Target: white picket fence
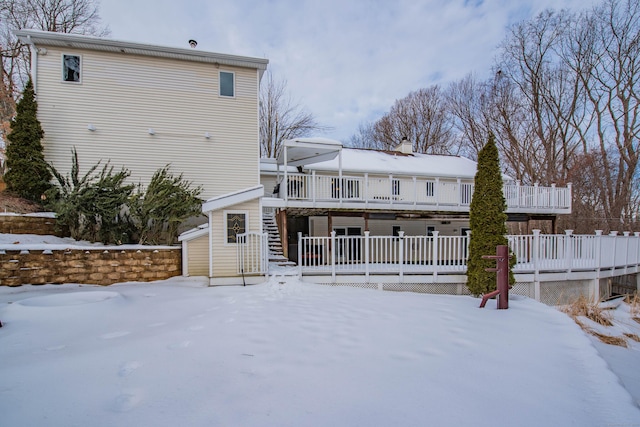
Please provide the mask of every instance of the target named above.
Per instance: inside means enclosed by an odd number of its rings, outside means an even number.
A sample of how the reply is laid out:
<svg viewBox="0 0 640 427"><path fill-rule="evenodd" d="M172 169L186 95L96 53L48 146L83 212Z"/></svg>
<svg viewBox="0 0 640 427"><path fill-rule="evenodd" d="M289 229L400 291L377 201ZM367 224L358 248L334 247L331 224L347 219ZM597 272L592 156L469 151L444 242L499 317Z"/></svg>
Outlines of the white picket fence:
<svg viewBox="0 0 640 427"><path fill-rule="evenodd" d="M298 266L300 274L313 273L350 274L425 274L465 274L468 254L469 236L440 236L437 231L431 236L405 236L401 231L399 236L372 236L366 231L364 236L336 236L334 231L327 237L304 237L299 233L298 256ZM532 235L507 235L509 245L517 260L513 269L514 273L532 273L619 270L620 275L625 274L627 269L640 267L640 233L631 233L604 235L598 230L595 235L575 235L570 231L557 235L542 235L539 230L534 230Z"/></svg>

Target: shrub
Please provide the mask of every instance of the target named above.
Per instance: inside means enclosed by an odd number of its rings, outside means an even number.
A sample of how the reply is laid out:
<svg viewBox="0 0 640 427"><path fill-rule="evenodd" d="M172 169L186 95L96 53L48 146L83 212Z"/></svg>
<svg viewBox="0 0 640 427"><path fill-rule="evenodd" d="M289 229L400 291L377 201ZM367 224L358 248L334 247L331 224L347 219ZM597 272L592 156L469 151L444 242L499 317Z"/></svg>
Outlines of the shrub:
<svg viewBox="0 0 640 427"><path fill-rule="evenodd" d="M104 243L120 243L128 241L128 236L130 228L123 213L134 188L132 184L125 185L125 181L130 174L128 170L124 169L114 174L113 167L109 167L109 163L105 164L99 174L93 174L99 166L100 162L89 169L87 173L80 177L80 169L76 150L72 149L72 167L70 175L62 176L53 166L49 167L57 182L57 186L48 192L47 196L49 205L57 214L56 220L58 225L69 229L72 237L77 240L100 241Z"/></svg>
<svg viewBox="0 0 640 427"><path fill-rule="evenodd" d="M137 193L131 197L130 205L130 216L138 231L138 241L142 244L173 244L176 238L179 225L188 218L201 214L201 201L198 197L202 191L201 187L191 188L191 182L185 180L182 174L175 176L171 174L168 165L156 171L145 192L140 184Z"/></svg>

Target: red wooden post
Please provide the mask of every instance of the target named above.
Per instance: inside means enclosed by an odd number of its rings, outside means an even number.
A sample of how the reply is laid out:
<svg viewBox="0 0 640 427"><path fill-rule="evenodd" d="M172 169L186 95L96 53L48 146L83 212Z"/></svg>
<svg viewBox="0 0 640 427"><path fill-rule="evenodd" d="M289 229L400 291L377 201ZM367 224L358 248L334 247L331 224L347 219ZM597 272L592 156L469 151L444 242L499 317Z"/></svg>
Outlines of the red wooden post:
<svg viewBox="0 0 640 427"><path fill-rule="evenodd" d="M497 269L498 267L497 276L497 289L499 292L497 309L508 309L509 289L509 249L507 245L499 245L497 248Z"/></svg>
<svg viewBox="0 0 640 427"><path fill-rule="evenodd" d="M497 273L497 290L486 294L483 296L480 308L484 307L488 299L497 295L498 300L497 309L508 309L509 274L509 249L507 245L498 245L496 249L496 255L485 255L481 257L484 259L496 259L496 268L487 268L486 271L495 272Z"/></svg>

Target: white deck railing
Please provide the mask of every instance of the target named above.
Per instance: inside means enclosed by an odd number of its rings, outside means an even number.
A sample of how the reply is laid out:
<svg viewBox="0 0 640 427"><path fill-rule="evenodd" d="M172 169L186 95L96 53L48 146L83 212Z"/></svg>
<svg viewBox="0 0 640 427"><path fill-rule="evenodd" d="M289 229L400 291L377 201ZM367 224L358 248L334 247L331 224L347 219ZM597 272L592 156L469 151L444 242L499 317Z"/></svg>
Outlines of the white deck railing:
<svg viewBox="0 0 640 427"><path fill-rule="evenodd" d="M414 176L371 176L367 174L360 176L347 176L323 175L314 171L310 174L291 173L287 175L287 184L280 186L280 192L278 196L286 201L318 203L324 202L341 203L362 203L366 205L393 205L429 207L456 207L464 209L469 207L474 189L473 183L459 179L429 178ZM547 213L571 213L571 186L565 187L542 187L537 185L527 186L516 183L505 184L503 190L508 210L512 212L530 212L543 211Z"/></svg>
<svg viewBox="0 0 640 427"><path fill-rule="evenodd" d="M250 275L257 274L264 274L268 273L268 233L249 232L237 235L237 258L238 274Z"/></svg>
<svg viewBox="0 0 640 427"><path fill-rule="evenodd" d="M431 236L404 236L402 231L399 236L371 236L368 231L362 236L336 236L334 231L329 237L303 237L299 233L298 262L300 273L365 274L383 273L410 274L466 273L469 236L439 236L437 231ZM577 271L598 271L608 269L623 269L640 266L640 233L631 234L626 232L621 236L614 233L604 236L598 230L595 235L573 235L570 230L561 235L543 235L536 229L532 235L507 235L509 245L517 260L513 269L515 273L568 272Z"/></svg>

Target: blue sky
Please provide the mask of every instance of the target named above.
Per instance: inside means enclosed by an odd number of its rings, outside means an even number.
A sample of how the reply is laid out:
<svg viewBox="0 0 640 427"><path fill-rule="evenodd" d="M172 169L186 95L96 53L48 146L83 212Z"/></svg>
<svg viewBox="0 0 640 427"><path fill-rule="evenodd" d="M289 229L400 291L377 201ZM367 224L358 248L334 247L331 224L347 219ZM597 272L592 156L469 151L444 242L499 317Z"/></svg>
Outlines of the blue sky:
<svg viewBox="0 0 640 427"><path fill-rule="evenodd" d="M407 95L410 91L436 84L446 85L474 71L481 79L489 74L497 46L503 40L509 25L536 15L545 8L580 10L600 2L595 0L395 0L324 0L320 1L290 0L188 0L180 2L173 0L101 0L100 15L115 39L170 46L188 47L188 39L198 40L198 50L268 58L270 70L276 79L286 79L291 98L313 114L321 124L333 128L323 135L346 142L361 123L375 120L391 107L394 101Z"/></svg>

